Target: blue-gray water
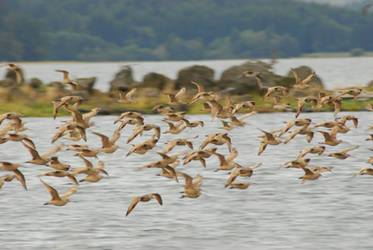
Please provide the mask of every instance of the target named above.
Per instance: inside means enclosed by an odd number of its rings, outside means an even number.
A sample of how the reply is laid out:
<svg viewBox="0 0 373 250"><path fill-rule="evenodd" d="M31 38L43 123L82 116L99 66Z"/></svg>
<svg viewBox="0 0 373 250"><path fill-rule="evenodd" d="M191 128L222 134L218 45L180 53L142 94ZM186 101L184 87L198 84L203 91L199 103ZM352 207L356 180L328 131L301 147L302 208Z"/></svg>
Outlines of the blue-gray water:
<svg viewBox="0 0 373 250"><path fill-rule="evenodd" d="M212 68L215 72L215 78L219 79L222 72L231 66L241 64L247 60L211 60L209 61L178 61L172 62L168 61L156 62L93 62L89 63L85 62L67 62L23 63L21 65L24 70L26 79L37 77L47 83L53 81L60 81L62 78L62 74L55 71L57 69L64 69L69 71L72 79L86 77L97 77L95 88L106 92L110 87L109 83L123 65L132 65L134 77L136 81L142 81L144 76L148 73L153 72L164 74L172 79L176 79L178 71L186 67L194 65L204 65ZM373 64L373 57L348 57L346 58L301 58L279 59L277 64L274 67L274 71L279 74L284 75L288 73L292 67L296 67L304 65L310 66L320 77L327 89L331 89L354 86L366 86L373 78L373 71L370 69ZM0 68L0 75L4 74L6 68Z"/></svg>
<svg viewBox="0 0 373 250"><path fill-rule="evenodd" d="M189 120L203 119L206 123L205 127L184 130L180 135L162 134L161 139L153 150L144 155L134 154L124 157L131 147L125 143L133 128L125 128L118 142L121 148L112 154L100 154L98 159L103 161L110 176L96 183L81 183L77 193L70 197L72 201L63 207L47 206L42 204L50 200L50 195L36 175L53 169L42 166L25 164L19 169L24 173L29 190L25 191L18 181L6 183L0 191L0 249L230 249L371 249L373 229L373 176L352 176L361 168L370 166L366 162L373 153L367 149L373 146L371 141L365 141L369 136L367 129L373 122L372 113L366 112L351 113L359 118L359 127L346 134L338 134L338 138L346 141L335 147L328 146L324 155L310 155L311 161L310 166L334 167L331 173L324 173L320 179L301 184L302 170L280 168L281 163L295 158L301 149L316 145L324 139L317 132L309 145L301 134L288 143L275 146L269 145L262 155L257 156L261 132L257 128L268 130L286 126L284 122L294 119L294 113L257 114L247 119L247 126L230 130L233 146L240 152L235 161L242 165L251 165L260 162L264 164L255 170L252 178L239 180L255 182L247 190L233 190L223 188L228 175L226 171L213 172L218 166L218 159L212 155L207 161L207 168L203 168L197 161L176 169L194 176L198 173L204 177L202 184L202 195L196 199L179 199L185 181L180 178L180 183L155 175L161 171L157 169L140 169L141 165L161 159L155 152L162 150L168 140L178 137L200 136L192 141L197 149L208 133L222 132L219 120L211 121L211 116L203 115L188 116ZM64 118L25 118L29 130L22 132L31 136L41 154L52 148L50 141ZM8 142L0 145L0 160L22 163L32 158L20 142ZM117 126L113 124L114 116L93 117L95 126L88 129L88 144L94 147L100 147L100 141L91 131L97 131L111 136ZM139 203L129 216L124 215L134 196L156 192L163 196L164 206L159 206L155 200L145 203ZM42 177L45 181L62 193L73 185L67 178ZM358 149L351 152L352 157L343 160L327 157L325 153L333 152L354 145L360 145ZM70 164L75 168L83 166L83 162L70 151L61 151L57 154L62 162ZM332 113L304 113L300 117L309 117L315 122L334 120ZM162 116L145 116L145 122L160 124L164 132L167 127L161 122ZM134 144L148 139L152 133L147 131L143 136L135 139ZM224 145L218 147L218 152L227 155L228 151ZM184 147L176 147L171 153L182 151ZM70 142L63 138L55 143Z"/></svg>

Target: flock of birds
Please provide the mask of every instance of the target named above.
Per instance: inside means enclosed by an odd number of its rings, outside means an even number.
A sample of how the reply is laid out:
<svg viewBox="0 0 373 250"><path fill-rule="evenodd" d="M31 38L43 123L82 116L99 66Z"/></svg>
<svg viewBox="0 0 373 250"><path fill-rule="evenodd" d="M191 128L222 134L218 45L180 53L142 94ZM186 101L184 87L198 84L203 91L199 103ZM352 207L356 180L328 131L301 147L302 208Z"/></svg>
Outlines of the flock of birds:
<svg viewBox="0 0 373 250"><path fill-rule="evenodd" d="M31 159L25 163L46 166L54 170L38 174L40 181L50 193L52 199L44 205L64 206L70 201L69 197L77 192L81 182L97 182L109 173L105 170L103 161L98 161L96 167L88 158L97 158L101 154L111 154L120 148L116 143L121 137L122 130L129 126L134 126L133 131L126 142L132 146L126 155L137 154L145 154L153 149L157 144L162 134L178 134L187 128L202 127L206 124L202 121L190 121L185 116L185 112L175 112L175 106L185 104L186 87L171 93L165 93L169 98L168 105L160 104L154 106L154 110L164 117L162 121L168 125L169 129L161 132L161 125L145 123L143 115L137 112L125 112L118 116L113 122L116 128L111 137L95 131L88 131L100 138L102 144L101 148L92 148L88 145L62 143L54 147L49 151L42 154L38 152L37 146L29 136L20 132L27 130L20 113L10 112L0 115L0 145L10 141L19 142L30 153ZM184 190L181 198L198 198L201 194L202 176L198 174L193 177L177 169L180 164L186 165L193 161L199 162L206 169L206 159L216 156L220 163L215 171L228 171L229 175L224 185L225 188L246 189L253 183L238 180L251 177L255 169L261 166L261 162L251 166L243 166L234 161L239 152L234 147L228 132L234 128L246 126L245 119L255 115L255 102L251 101L235 103L227 95L225 106L219 101L222 97L217 93L205 90L199 83L192 81L191 86L197 87L197 92L187 103L191 103L199 101L203 102L203 108L211 114L212 119L219 119L223 125L219 129L227 131L208 134L196 150L192 140L206 135L198 135L185 138L177 138L167 141L166 145L161 152L156 152L162 159L144 164L141 168L158 168L162 171L158 175L179 182L180 176L184 181ZM304 158L309 154L323 155L327 145L333 147L343 142L336 136L350 131L352 127L348 126L349 121L356 128L358 124L358 118L350 115L338 117L342 102L342 96L348 94L356 98L364 91L360 88L351 88L341 91L338 95L333 96L320 92L318 96L308 96L299 98L297 111L294 120L288 121L284 127L270 131L258 128L262 133L258 152L259 156L266 150L268 145L274 146L288 143L300 135L305 135L308 143L312 141L314 133L321 133L325 140L320 145L303 149L295 159L285 162L281 166L289 168L298 168L303 170L302 183L319 178L323 172L333 170L326 167L309 167L310 158ZM67 95L53 102L53 118L55 119L60 108L71 114L72 119L64 121L57 129L56 133L51 139L51 144L55 143L63 138L77 142L82 140L86 142L88 129L94 127L91 118L97 115L101 108L94 108L89 112L82 114L79 110L80 104L84 101L82 97L73 95ZM300 78L293 69L295 84L291 89L281 86L267 87L263 85L260 73L256 72L244 72L242 77L253 77L257 79L259 88L266 91L263 98L274 98L274 105L281 105L282 96L288 96L291 91L310 88L309 84L315 74L314 72L304 79ZM310 118L298 118L306 103L310 103L312 111L316 111L326 105L334 107L334 120L313 124ZM0 161L0 169L11 173L0 177L0 189L5 183L17 179L27 191L26 179L19 169L24 164ZM67 192L61 194L53 187L42 179L43 176L66 177L74 184ZM64 148L76 152L75 156L84 161L85 167L76 168L64 163L55 155ZM159 204L163 205L162 196L156 192L135 197L127 209L126 216L132 211L139 202L145 202L156 199ZM120 92L118 102L123 103L132 103L136 101L136 88L126 92ZM328 153L327 156L345 160L350 156L349 152L359 147L358 146L346 148L339 152ZM71 86L73 92L77 83L69 79L67 70L56 70L64 74L63 84ZM145 130L152 136L138 144L130 144L136 138L143 136ZM354 175L373 175L373 168L362 168ZM217 152L218 146L227 147L228 155ZM184 147L185 151L169 154L176 147ZM8 64L10 70L19 71L19 67L14 64ZM373 164L373 156L367 161ZM77 177L84 175L78 182ZM366 140L373 140L373 136Z"/></svg>

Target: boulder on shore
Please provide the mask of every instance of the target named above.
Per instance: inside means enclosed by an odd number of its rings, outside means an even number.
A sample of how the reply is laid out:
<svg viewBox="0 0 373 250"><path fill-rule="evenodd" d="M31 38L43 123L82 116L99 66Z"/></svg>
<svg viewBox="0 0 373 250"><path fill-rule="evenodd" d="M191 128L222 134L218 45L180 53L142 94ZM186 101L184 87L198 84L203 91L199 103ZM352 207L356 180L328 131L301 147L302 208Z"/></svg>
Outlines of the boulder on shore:
<svg viewBox="0 0 373 250"><path fill-rule="evenodd" d="M118 72L116 74L114 78L110 83L110 92L112 91L121 90L126 91L133 87L134 83L133 75L133 71L131 67L130 66L126 66Z"/></svg>
<svg viewBox="0 0 373 250"><path fill-rule="evenodd" d="M222 74L220 79L218 83L220 89L229 89L231 94L236 94L241 95L253 91L259 91L258 80L253 76L244 76L243 72L259 72L261 80L263 86L267 86L284 85L286 81L286 77L281 76L276 74L272 72L272 66L269 64L262 61L252 61L250 60L240 65L233 66L225 70Z"/></svg>
<svg viewBox="0 0 373 250"><path fill-rule="evenodd" d="M207 90L211 90L217 88L216 81L215 83L214 76L214 70L206 66L196 65L179 70L177 78L175 82L175 89L179 89L183 87L190 88L192 87L191 81L194 81L200 84Z"/></svg>
<svg viewBox="0 0 373 250"><path fill-rule="evenodd" d="M142 82L141 87L148 88L156 88L160 90L162 90L168 87L168 86L172 80L169 78L161 74L153 72L149 72L151 73L146 74L143 79L143 84Z"/></svg>
<svg viewBox="0 0 373 250"><path fill-rule="evenodd" d="M77 85L77 90L85 91L89 93L90 95L93 91L93 88L97 78L95 77L91 77L89 78L79 78L76 80L78 84Z"/></svg>

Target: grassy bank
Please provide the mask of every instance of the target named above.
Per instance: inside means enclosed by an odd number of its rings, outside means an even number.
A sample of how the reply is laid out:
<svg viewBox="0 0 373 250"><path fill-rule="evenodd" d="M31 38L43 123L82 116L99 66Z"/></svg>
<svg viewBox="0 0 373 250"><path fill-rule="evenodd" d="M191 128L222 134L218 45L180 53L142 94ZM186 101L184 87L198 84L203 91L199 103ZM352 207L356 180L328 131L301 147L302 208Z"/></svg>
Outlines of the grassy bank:
<svg viewBox="0 0 373 250"><path fill-rule="evenodd" d="M162 97L158 98L141 97L136 99L136 102L132 104L123 104L117 102L116 98L110 98L107 96L96 97L84 102L81 106L81 110L89 110L96 107L101 107L105 114L117 114L129 110L133 110L148 114L153 114L152 108L157 104L162 103L167 105L167 98ZM48 117L52 116L53 108L53 104L44 102L27 103L17 102L13 102L9 103L0 103L0 113L13 112L17 112L21 113L26 117ZM256 105L256 110L261 113L276 112L282 112L273 108L273 100L265 100L259 95L255 94L251 96L250 100L255 101ZM342 105L342 111L364 111L370 102L368 101L362 101L350 99L344 99ZM176 107L180 110L186 110L188 114L203 114L208 112L204 111L201 100L192 104L184 105L181 107ZM297 108L297 100L294 98L283 99L283 103L289 103L294 112ZM58 112L58 116L71 115L62 109ZM242 97L237 97L232 99L235 104L243 101ZM325 107L320 110L323 111L332 111L333 109L329 107ZM305 112L310 109L310 104L306 104L304 108ZM221 100L220 102L224 107L225 101Z"/></svg>

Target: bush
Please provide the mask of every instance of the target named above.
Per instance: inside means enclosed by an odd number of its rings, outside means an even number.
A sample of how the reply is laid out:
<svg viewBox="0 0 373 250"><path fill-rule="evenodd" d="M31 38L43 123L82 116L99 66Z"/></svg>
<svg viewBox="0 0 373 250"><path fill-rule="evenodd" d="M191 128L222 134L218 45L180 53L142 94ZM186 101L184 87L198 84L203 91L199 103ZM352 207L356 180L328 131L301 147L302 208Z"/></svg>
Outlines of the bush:
<svg viewBox="0 0 373 250"><path fill-rule="evenodd" d="M350 50L350 54L351 56L355 56L355 57L364 55L364 50L360 48L354 48Z"/></svg>

